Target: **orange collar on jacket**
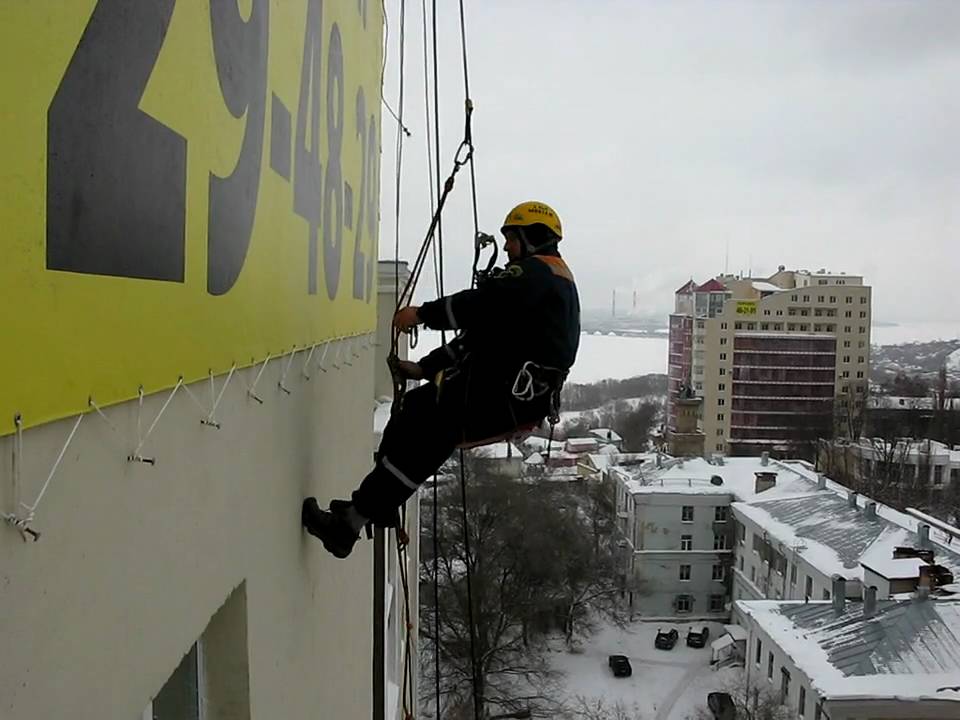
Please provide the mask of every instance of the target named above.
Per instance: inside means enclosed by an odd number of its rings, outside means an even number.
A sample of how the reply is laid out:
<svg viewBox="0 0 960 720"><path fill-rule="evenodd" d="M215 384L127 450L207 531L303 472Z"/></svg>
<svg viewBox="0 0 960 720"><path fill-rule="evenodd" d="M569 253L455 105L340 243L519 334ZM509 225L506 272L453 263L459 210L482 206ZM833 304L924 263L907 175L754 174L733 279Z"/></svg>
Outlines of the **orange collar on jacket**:
<svg viewBox="0 0 960 720"><path fill-rule="evenodd" d="M561 257L549 255L533 255L533 257L545 263L551 270L553 274L564 278L574 283L574 276L565 262Z"/></svg>

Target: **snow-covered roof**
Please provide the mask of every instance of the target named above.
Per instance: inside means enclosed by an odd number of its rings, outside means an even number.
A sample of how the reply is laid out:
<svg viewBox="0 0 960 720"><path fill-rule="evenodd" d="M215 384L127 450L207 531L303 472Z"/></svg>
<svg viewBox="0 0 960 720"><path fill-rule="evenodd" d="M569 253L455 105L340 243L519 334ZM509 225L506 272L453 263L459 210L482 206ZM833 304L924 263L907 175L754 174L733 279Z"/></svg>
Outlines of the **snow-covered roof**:
<svg viewBox="0 0 960 720"><path fill-rule="evenodd" d="M482 459L522 459L523 455L518 448L511 443L504 441L499 442L473 448L470 452L476 457Z"/></svg>
<svg viewBox="0 0 960 720"><path fill-rule="evenodd" d="M616 451L612 452L607 451L608 446L599 449L597 453L587 454L586 463L598 470L602 470L613 466L622 467L629 467L647 464L656 462L657 453L621 453Z"/></svg>
<svg viewBox="0 0 960 720"><path fill-rule="evenodd" d="M929 599L925 601L878 601L876 612L871 616L864 615L861 604L848 603L842 613L837 614L829 602L736 601L740 611L751 618L794 662L821 696L828 700L859 699L891 699L910 700L935 699L960 703L960 691L953 689L960 678L960 601Z"/></svg>
<svg viewBox="0 0 960 720"><path fill-rule="evenodd" d="M780 292L784 289L772 283L764 281L752 281L752 288L760 292Z"/></svg>
<svg viewBox="0 0 960 720"><path fill-rule="evenodd" d="M596 437L585 438L582 437L578 438L569 438L565 441L564 448L567 452L574 453L580 453L597 450L598 446L598 441Z"/></svg>
<svg viewBox="0 0 960 720"><path fill-rule="evenodd" d="M603 441L616 443L622 441L622 437L615 431L609 428L597 428L589 430L590 434Z"/></svg>
<svg viewBox="0 0 960 720"><path fill-rule="evenodd" d="M920 520L878 503L875 517L868 515L863 507L868 498L858 497L856 507L849 504L846 488L828 480L826 489L791 497L767 498L765 492L749 501L732 503L734 512L750 519L764 529L770 539L799 552L808 563L827 575L839 574L847 579L863 580L861 563L885 565L887 561L893 559L894 549L901 546L918 546L920 542L918 534ZM944 566L960 577L960 553L936 540L932 528L929 532L928 548L933 550L935 563Z"/></svg>
<svg viewBox="0 0 960 720"><path fill-rule="evenodd" d="M544 465L544 459L542 455L538 452L534 452L525 459L525 464L532 465Z"/></svg>
<svg viewBox="0 0 960 720"><path fill-rule="evenodd" d="M898 558L888 557L882 553L874 551L869 556L861 559L862 565L888 580L903 579L917 579L921 568L929 563L919 558Z"/></svg>
<svg viewBox="0 0 960 720"><path fill-rule="evenodd" d="M643 466L639 468L614 468L625 482L628 491L635 494L652 493L722 494L730 495L739 500L747 500L755 495L756 472L774 472L777 477L776 485L762 494L767 497L806 492L816 488L816 476L811 480L807 473L794 465L770 460L766 466L760 457L725 458L722 465L715 464L701 458L687 459L665 459L661 468ZM722 481L721 485L712 484L711 479L717 475ZM654 452L651 457L655 462L656 456Z"/></svg>

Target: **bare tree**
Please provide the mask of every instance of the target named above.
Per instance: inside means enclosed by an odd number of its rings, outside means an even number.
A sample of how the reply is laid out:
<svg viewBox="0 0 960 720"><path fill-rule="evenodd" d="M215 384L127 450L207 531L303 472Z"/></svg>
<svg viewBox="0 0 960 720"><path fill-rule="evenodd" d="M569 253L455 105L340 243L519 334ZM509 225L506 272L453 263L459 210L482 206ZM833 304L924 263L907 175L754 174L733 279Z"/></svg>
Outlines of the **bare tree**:
<svg viewBox="0 0 960 720"><path fill-rule="evenodd" d="M434 650L439 647L444 716L476 695L481 705L512 711L527 707L545 712L553 707L555 677L546 659L546 639L551 632L562 631L567 640L589 629L589 616L597 612L613 614L613 600L617 590L612 562L606 559L610 542L597 542L583 508L585 499L563 491L480 474L468 463L466 534L470 552L464 542L464 518L461 507L459 486L447 488L438 498L437 573L433 569L433 523L423 523L421 581L422 690L429 698L435 691ZM439 607L433 605L433 584L439 593ZM435 620L439 614L440 632L436 633ZM471 654L471 613L474 630Z"/></svg>

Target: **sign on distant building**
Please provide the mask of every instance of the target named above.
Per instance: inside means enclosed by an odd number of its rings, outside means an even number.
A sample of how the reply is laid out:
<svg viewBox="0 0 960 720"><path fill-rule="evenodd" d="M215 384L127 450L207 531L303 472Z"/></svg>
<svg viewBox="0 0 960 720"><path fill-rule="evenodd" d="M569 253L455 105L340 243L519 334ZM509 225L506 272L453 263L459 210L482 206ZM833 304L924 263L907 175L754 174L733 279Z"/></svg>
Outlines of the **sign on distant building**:
<svg viewBox="0 0 960 720"><path fill-rule="evenodd" d="M736 315L757 315L757 305L756 301L736 301Z"/></svg>

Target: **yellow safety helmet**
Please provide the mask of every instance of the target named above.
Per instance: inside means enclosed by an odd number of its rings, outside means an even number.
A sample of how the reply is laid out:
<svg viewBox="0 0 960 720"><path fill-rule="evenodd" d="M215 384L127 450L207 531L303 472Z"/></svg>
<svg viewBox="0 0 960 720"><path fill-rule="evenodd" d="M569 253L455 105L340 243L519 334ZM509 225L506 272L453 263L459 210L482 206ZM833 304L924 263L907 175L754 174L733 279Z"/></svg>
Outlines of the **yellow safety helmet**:
<svg viewBox="0 0 960 720"><path fill-rule="evenodd" d="M556 212L549 206L541 202L533 201L527 201L516 206L506 215L501 231L511 227L526 227L538 224L544 225L556 235L558 239L562 237L562 228L560 220Z"/></svg>

